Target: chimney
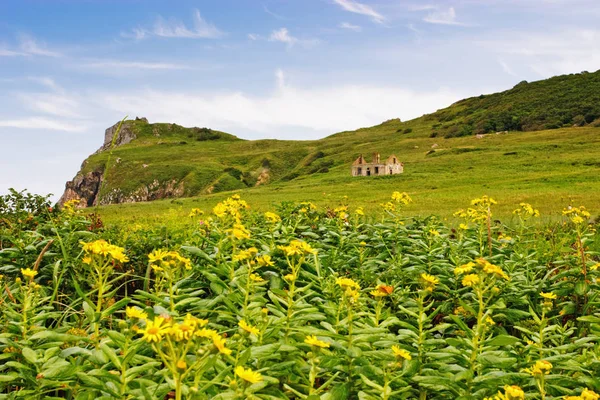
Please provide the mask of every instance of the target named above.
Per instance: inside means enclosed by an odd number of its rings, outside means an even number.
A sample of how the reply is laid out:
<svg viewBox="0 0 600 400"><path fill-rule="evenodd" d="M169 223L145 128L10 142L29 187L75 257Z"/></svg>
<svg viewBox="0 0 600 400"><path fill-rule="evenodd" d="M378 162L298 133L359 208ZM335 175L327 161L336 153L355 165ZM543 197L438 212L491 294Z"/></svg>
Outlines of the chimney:
<svg viewBox="0 0 600 400"><path fill-rule="evenodd" d="M373 153L372 162L372 163L376 164L380 164L380 154L378 153Z"/></svg>

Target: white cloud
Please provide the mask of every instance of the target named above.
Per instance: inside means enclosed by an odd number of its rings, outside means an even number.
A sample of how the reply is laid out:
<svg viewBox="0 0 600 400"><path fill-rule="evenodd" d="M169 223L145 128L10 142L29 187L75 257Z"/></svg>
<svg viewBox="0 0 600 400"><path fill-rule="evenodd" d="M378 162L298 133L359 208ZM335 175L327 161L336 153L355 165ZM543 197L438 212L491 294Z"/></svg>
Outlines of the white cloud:
<svg viewBox="0 0 600 400"><path fill-rule="evenodd" d="M150 90L98 93L93 96L98 103L110 108L114 112L146 116L152 121L168 121L190 126L207 126L252 138L276 137L283 139L298 139L296 132L304 132L302 138L319 138L336 132L374 125L395 116L409 119L448 105L463 97L458 93L442 89L431 92L416 92L399 87L389 86L351 85L309 88L294 85L287 81L284 71L276 70L276 90L263 96L254 96L240 91L222 92L185 92Z"/></svg>
<svg viewBox="0 0 600 400"><path fill-rule="evenodd" d="M146 29L142 28L134 28L129 32L123 32L122 31L121 36L125 38L138 40L142 40L148 37L151 34Z"/></svg>
<svg viewBox="0 0 600 400"><path fill-rule="evenodd" d="M251 33L249 34L247 34L248 39L255 41L260 39L261 37L260 35Z"/></svg>
<svg viewBox="0 0 600 400"><path fill-rule="evenodd" d="M81 115L76 111L80 106L79 102L74 97L62 94L50 93L21 93L16 96L25 106L33 111L60 117L73 118L81 118Z"/></svg>
<svg viewBox="0 0 600 400"><path fill-rule="evenodd" d="M358 32L362 31L362 27L358 26L359 25L354 25L350 23L346 22L343 22L338 25L338 26L343 29L351 30L357 32Z"/></svg>
<svg viewBox="0 0 600 400"><path fill-rule="evenodd" d="M423 20L423 21L434 24L455 25L464 25L456 20L456 12L453 7L449 7L447 10L437 9L430 12Z"/></svg>
<svg viewBox="0 0 600 400"><path fill-rule="evenodd" d="M50 57L59 57L62 55L57 52L49 50L43 45L38 44L33 38L25 35L22 35L20 42L20 48L22 52L28 55L36 55Z"/></svg>
<svg viewBox="0 0 600 400"><path fill-rule="evenodd" d="M265 5L263 5L263 8L266 13L272 16L277 19L282 20L286 20L286 18L272 11Z"/></svg>
<svg viewBox="0 0 600 400"><path fill-rule="evenodd" d="M278 42L285 43L289 47L299 44L305 47L310 47L319 43L319 39L300 39L296 37L292 36L287 28L284 27L277 30L272 31L268 39L269 41L274 42Z"/></svg>
<svg viewBox="0 0 600 400"><path fill-rule="evenodd" d="M332 0L337 4L347 11L363 15L368 16L376 23L382 23L385 21L385 17L381 14L376 11L371 7L362 3L357 2L352 0Z"/></svg>
<svg viewBox="0 0 600 400"><path fill-rule="evenodd" d="M0 49L0 57L10 57L21 56L25 56L27 55L26 53L18 52L10 50L3 48L4 49Z"/></svg>
<svg viewBox="0 0 600 400"><path fill-rule="evenodd" d="M511 33L500 35L503 39L482 40L477 43L486 48L493 49L504 62L519 63L544 78L559 74L577 73L585 70L594 71L600 69L600 30L590 29L572 29L548 34L523 32L518 35Z"/></svg>
<svg viewBox="0 0 600 400"><path fill-rule="evenodd" d="M99 60L80 64L81 67L96 69L102 69L106 70L117 69L150 70L180 70L191 69L189 65L169 63L155 62L126 61L114 60Z"/></svg>
<svg viewBox="0 0 600 400"><path fill-rule="evenodd" d="M193 28L188 28L183 22L175 20L176 19L165 20L160 16L154 26L153 32L156 36L172 38L217 38L223 36L224 33L222 32L212 24L203 19L199 10L195 9L193 16Z"/></svg>
<svg viewBox="0 0 600 400"><path fill-rule="evenodd" d="M40 117L26 117L28 118L16 119L4 119L0 118L0 128L32 129L43 130L50 130L70 132L80 132L85 130L85 126L75 124L68 122Z"/></svg>

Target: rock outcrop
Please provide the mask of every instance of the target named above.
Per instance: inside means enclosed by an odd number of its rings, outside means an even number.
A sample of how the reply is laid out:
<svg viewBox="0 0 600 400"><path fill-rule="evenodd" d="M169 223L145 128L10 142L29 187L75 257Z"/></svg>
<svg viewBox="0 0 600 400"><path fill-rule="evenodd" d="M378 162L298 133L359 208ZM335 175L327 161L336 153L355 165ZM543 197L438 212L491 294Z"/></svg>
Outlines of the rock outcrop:
<svg viewBox="0 0 600 400"><path fill-rule="evenodd" d="M118 128L121 122L117 122L116 124L105 130L104 143L96 153L103 152L101 151L109 150L113 144L113 137L115 141L113 146L116 147L129 143L136 138L136 134L132 130L130 125L127 121L122 124L121 129L117 138L114 138L115 133L117 133ZM143 117L142 118L136 117L136 121L142 121L148 123L147 119Z"/></svg>
<svg viewBox="0 0 600 400"><path fill-rule="evenodd" d="M68 201L75 200L80 200L79 207L89 207L97 204L98 193L100 189L103 177L102 171L93 171L86 174L78 174L73 180L66 183L65 191L59 201L61 205Z"/></svg>

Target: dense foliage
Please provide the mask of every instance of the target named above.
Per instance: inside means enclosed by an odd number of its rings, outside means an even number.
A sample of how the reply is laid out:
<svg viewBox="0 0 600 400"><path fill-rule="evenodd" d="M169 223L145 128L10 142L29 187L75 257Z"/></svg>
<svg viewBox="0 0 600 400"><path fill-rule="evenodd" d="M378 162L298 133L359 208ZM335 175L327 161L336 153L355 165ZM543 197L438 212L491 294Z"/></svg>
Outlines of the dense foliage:
<svg viewBox="0 0 600 400"><path fill-rule="evenodd" d="M439 121L432 126L432 134L447 137L454 137L502 131L531 131L560 128L564 126L580 126L593 123L600 119L600 71L593 73L586 72L559 76L544 80L530 83L523 81L511 89L503 92L466 99L458 102L447 108L430 115L429 118Z"/></svg>
<svg viewBox="0 0 600 400"><path fill-rule="evenodd" d="M378 215L366 215L362 208L351 209L345 204L322 210L310 203L282 203L275 212L249 212L247 203L236 195L218 204L209 214L195 208L178 227L153 228L134 224L109 228L78 210L72 202L34 227L1 226L0 264L0 398L15 399L325 399L598 399L600 390L600 312L598 308L598 237L585 207L565 207L561 223L539 226L535 222L540 212L522 202L514 211L519 224L509 227L493 219L494 200L484 196L456 214L457 226L449 226L436 218L408 218L402 216L412 199L396 191Z"/></svg>

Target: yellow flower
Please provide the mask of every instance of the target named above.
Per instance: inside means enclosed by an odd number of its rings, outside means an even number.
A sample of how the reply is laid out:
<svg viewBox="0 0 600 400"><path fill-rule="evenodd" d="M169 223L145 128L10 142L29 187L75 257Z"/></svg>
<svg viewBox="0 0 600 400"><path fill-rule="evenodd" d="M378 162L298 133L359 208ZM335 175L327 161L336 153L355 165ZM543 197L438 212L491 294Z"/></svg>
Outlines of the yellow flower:
<svg viewBox="0 0 600 400"><path fill-rule="evenodd" d="M257 261L259 266L263 267L264 266L273 266L274 264L274 262L272 260L270 255L264 255L256 258Z"/></svg>
<svg viewBox="0 0 600 400"><path fill-rule="evenodd" d="M412 200L409 195L405 192L401 193L397 191L394 191L392 195L392 200L398 203L402 203L402 204L406 205L412 202Z"/></svg>
<svg viewBox="0 0 600 400"><path fill-rule="evenodd" d="M432 275L426 273L422 273L420 277L422 277L421 278L427 286L433 287L439 283L439 279L436 277Z"/></svg>
<svg viewBox="0 0 600 400"><path fill-rule="evenodd" d="M193 217L197 216L205 214L204 213L201 209L197 208L192 208L191 213L190 211L189 217Z"/></svg>
<svg viewBox="0 0 600 400"><path fill-rule="evenodd" d="M393 353L396 357L405 359L406 360L411 360L412 358L409 352L403 349L396 345L393 345L391 349L392 349Z"/></svg>
<svg viewBox="0 0 600 400"><path fill-rule="evenodd" d="M557 295L551 292L547 293L544 292L540 292L540 296L544 298L545 299L549 300L553 300L557 298Z"/></svg>
<svg viewBox="0 0 600 400"><path fill-rule="evenodd" d="M294 240L287 246L278 246L279 249L283 251L286 256L302 255L315 254L318 252L307 243L299 240Z"/></svg>
<svg viewBox="0 0 600 400"><path fill-rule="evenodd" d="M258 335L259 335L260 332L258 328L249 324L244 320L240 320L238 324L240 328L241 328L245 331L251 334Z"/></svg>
<svg viewBox="0 0 600 400"><path fill-rule="evenodd" d="M582 400L596 400L600 399L600 395L586 388L585 387L581 395Z"/></svg>
<svg viewBox="0 0 600 400"><path fill-rule="evenodd" d="M26 269L21 268L23 269L20 269L22 276L28 278L31 280L38 274L38 272L29 268L24 268Z"/></svg>
<svg viewBox="0 0 600 400"><path fill-rule="evenodd" d="M228 230L229 233L235 238L239 240L245 239L249 239L250 237L250 233L242 224L238 223L237 223L235 224L234 224L233 228Z"/></svg>
<svg viewBox="0 0 600 400"><path fill-rule="evenodd" d="M241 366L239 366L234 369L235 373L238 377L247 382L253 384L263 381L262 375L260 373L253 371L250 368L246 369Z"/></svg>
<svg viewBox="0 0 600 400"><path fill-rule="evenodd" d="M146 325L144 329L139 330L138 333L143 334L143 339L150 343L155 342L157 343L161 341L164 335L168 333L169 329L169 324L164 324L165 320L163 317L155 317L154 321L146 321Z"/></svg>
<svg viewBox="0 0 600 400"><path fill-rule="evenodd" d="M539 360L530 368L524 370L529 373L533 376L538 376L545 375L549 374L553 366L549 361L543 360Z"/></svg>
<svg viewBox="0 0 600 400"><path fill-rule="evenodd" d="M281 220L280 216L272 212L265 212L265 214L264 215L266 220L271 223L275 223L281 221Z"/></svg>
<svg viewBox="0 0 600 400"><path fill-rule="evenodd" d="M495 325L495 321L489 316L487 316L486 320L485 318L485 323L491 326L494 325Z"/></svg>
<svg viewBox="0 0 600 400"><path fill-rule="evenodd" d="M336 284L340 286L343 289L353 289L360 290L360 285L356 282L350 278L345 278L341 277L336 279Z"/></svg>
<svg viewBox="0 0 600 400"><path fill-rule="evenodd" d="M233 256L232 259L235 261L241 261L250 259L254 257L258 252L258 250L254 247L252 247L246 250L241 250L238 254Z"/></svg>
<svg viewBox="0 0 600 400"><path fill-rule="evenodd" d="M216 336L219 337L218 332L212 329L204 328L201 329L196 331L195 334L196 337L205 338L211 339Z"/></svg>
<svg viewBox="0 0 600 400"><path fill-rule="evenodd" d="M264 282L264 279L259 275L255 273L252 273L250 276L250 280L253 282L257 283Z"/></svg>
<svg viewBox="0 0 600 400"><path fill-rule="evenodd" d="M289 282L292 282L296 280L297 279L295 275L293 274L288 274L284 276L284 279Z"/></svg>
<svg viewBox="0 0 600 400"><path fill-rule="evenodd" d="M474 267L475 265L475 263L471 262L468 263L455 268L453 273L457 275L470 272Z"/></svg>
<svg viewBox="0 0 600 400"><path fill-rule="evenodd" d="M230 355L232 352L232 350L226 347L226 341L222 336L218 335L213 335L212 337L213 343L220 353L227 355Z"/></svg>
<svg viewBox="0 0 600 400"><path fill-rule="evenodd" d="M323 348L329 348L330 344L326 342L319 340L316 336L312 335L313 336L307 336L303 342L312 346Z"/></svg>
<svg viewBox="0 0 600 400"><path fill-rule="evenodd" d="M149 261L151 263L155 263L159 261L162 261L168 254L168 252L164 250L160 249L157 249L153 251L148 255Z"/></svg>
<svg viewBox="0 0 600 400"><path fill-rule="evenodd" d="M146 320L148 317L147 313L146 313L142 310L140 308L134 307L126 307L126 315L128 318L135 319L139 319Z"/></svg>
<svg viewBox="0 0 600 400"><path fill-rule="evenodd" d="M183 322L178 324L173 324L169 331L170 335L177 341L190 340L194 334L195 325L194 321L187 320Z"/></svg>
<svg viewBox="0 0 600 400"><path fill-rule="evenodd" d="M469 226L467 224L461 223L459 226L460 229L464 230L468 230L469 228Z"/></svg>
<svg viewBox="0 0 600 400"><path fill-rule="evenodd" d="M429 232L432 236L438 236L440 235L439 231L438 231L434 229L430 229Z"/></svg>
<svg viewBox="0 0 600 400"><path fill-rule="evenodd" d="M187 364L185 360L182 359L177 362L176 365L178 369L182 369L183 370L187 368Z"/></svg>
<svg viewBox="0 0 600 400"><path fill-rule="evenodd" d="M359 207L355 210L355 214L362 216L364 216L365 215L363 207Z"/></svg>
<svg viewBox="0 0 600 400"><path fill-rule="evenodd" d="M463 286L472 286L478 283L479 283L480 279L478 275L476 274L470 274L466 276L465 276L462 281Z"/></svg>

